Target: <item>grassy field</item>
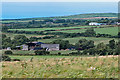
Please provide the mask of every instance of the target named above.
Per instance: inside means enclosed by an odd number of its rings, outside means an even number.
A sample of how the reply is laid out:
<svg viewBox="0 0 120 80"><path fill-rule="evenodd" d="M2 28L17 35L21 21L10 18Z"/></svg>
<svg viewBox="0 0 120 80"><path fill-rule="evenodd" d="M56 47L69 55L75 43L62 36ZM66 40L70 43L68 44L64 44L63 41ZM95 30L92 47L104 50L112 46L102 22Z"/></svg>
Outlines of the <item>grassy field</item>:
<svg viewBox="0 0 120 80"><path fill-rule="evenodd" d="M100 27L100 26L75 26L75 27L61 27L61 28L57 28L56 26L55 28L29 28L29 29L9 29L9 30L22 30L22 31L45 31L45 30L58 30L58 31L52 31L52 32L65 32L65 33L81 33L81 32L84 32L86 29L79 29L80 28ZM110 34L110 35L117 35L118 34L118 27L108 27L106 26L106 28L96 28L94 29L96 31L96 33L100 33L100 34ZM74 30L62 30L62 29L74 29ZM60 31L59 30L60 30Z"/></svg>
<svg viewBox="0 0 120 80"><path fill-rule="evenodd" d="M89 37L76 37L72 38L62 38L60 39L67 40L72 44L75 44L77 42L81 39L93 40L95 43L96 44L100 43L101 42L105 43L105 44L109 43L110 40L115 39L113 40L118 41L118 39L112 38L103 38ZM54 39L43 39L38 41L42 42L47 43L51 42L55 40L58 40L56 39L52 38Z"/></svg>
<svg viewBox="0 0 120 80"><path fill-rule="evenodd" d="M95 30L96 32L101 34L105 34L116 35L118 34L118 27L110 27L108 28L99 28L101 29L97 28Z"/></svg>
<svg viewBox="0 0 120 80"><path fill-rule="evenodd" d="M117 35L118 33L118 27L108 27L106 28L97 28L93 29L97 32L96 33L104 34ZM57 31L52 31L55 32L59 32L72 33L78 33L85 32L87 30L85 29L76 29L74 30L69 30Z"/></svg>
<svg viewBox="0 0 120 80"><path fill-rule="evenodd" d="M31 56L9 56L13 58L18 58L22 59L24 61L16 62L1 62L3 63L2 68L2 77L5 78L118 78L119 71L118 70L118 56L111 56L93 57L73 56L63 57L65 56L34 56L32 62L30 62ZM23 59L28 59L26 60Z"/></svg>
<svg viewBox="0 0 120 80"><path fill-rule="evenodd" d="M55 30L68 29L81 28L96 27L99 27L97 26L75 26L73 27L61 27L49 28L34 28L22 29L8 29L11 30L15 30L28 31L40 31L51 30Z"/></svg>
<svg viewBox="0 0 120 80"><path fill-rule="evenodd" d="M20 34L8 33L1 33L4 34L7 36L12 38L13 40L14 36L19 35L24 35L28 38L33 37L43 37L47 35L43 35L31 34ZM48 35L46 36L50 36L52 35Z"/></svg>
<svg viewBox="0 0 120 80"><path fill-rule="evenodd" d="M58 51L50 51L50 54L58 54L59 51L61 54L68 54L72 52L76 52L78 50L60 50ZM29 51L17 50L12 50L13 54L35 54L34 51ZM2 50L2 52L3 54L5 50Z"/></svg>

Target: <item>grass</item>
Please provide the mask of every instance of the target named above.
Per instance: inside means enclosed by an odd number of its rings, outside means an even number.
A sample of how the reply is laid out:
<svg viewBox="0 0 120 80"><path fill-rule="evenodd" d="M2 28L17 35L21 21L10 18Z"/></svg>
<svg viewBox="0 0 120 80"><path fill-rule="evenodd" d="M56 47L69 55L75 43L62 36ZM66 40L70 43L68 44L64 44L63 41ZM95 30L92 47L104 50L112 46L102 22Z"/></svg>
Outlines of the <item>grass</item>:
<svg viewBox="0 0 120 80"><path fill-rule="evenodd" d="M80 28L84 28L95 27L97 26L75 26L73 27L65 27L57 28L59 27L51 28L36 28L22 29L8 29L11 30L15 30L28 31L39 31L52 30L58 30L58 31L50 31L53 32L59 32L72 33L80 33L85 31L87 29L77 29ZM109 34L114 36L118 34L118 27L108 27L104 28L97 28L93 29L97 32L95 33L105 34ZM73 29L75 30L63 30L60 29ZM98 25L97 27L99 27ZM59 30L60 30L61 30L60 32Z"/></svg>
<svg viewBox="0 0 120 80"><path fill-rule="evenodd" d="M47 35L43 35L31 34L20 34L8 33L1 33L4 34L7 36L12 38L13 40L14 36L19 35L24 35L28 38L33 37L43 37ZM50 36L52 35L48 35L46 36Z"/></svg>
<svg viewBox="0 0 120 80"><path fill-rule="evenodd" d="M103 34L109 34L114 36L118 34L118 27L110 27L108 28L97 28L94 30L98 33Z"/></svg>
<svg viewBox="0 0 120 80"><path fill-rule="evenodd" d="M97 28L93 29L97 32L95 33L105 34L109 34L114 36L118 34L118 27L109 27L105 28ZM78 33L85 32L87 30L85 29L76 29L74 30L70 30L56 31L52 31L55 32L59 32L72 33Z"/></svg>
<svg viewBox="0 0 120 80"><path fill-rule="evenodd" d="M28 29L9 29L9 30L21 30L21 31L45 31L45 30L60 30L60 29L88 28L88 27L96 27L96 26L74 26L74 27L55 27L55 28L28 28ZM97 27L98 27L98 26Z"/></svg>
<svg viewBox="0 0 120 80"><path fill-rule="evenodd" d="M61 54L68 54L72 52L76 52L76 50L60 50L58 51L50 51L50 54L58 54L59 51ZM28 51L18 50L12 50L13 54L34 54L34 53L33 49L32 51ZM3 54L5 50L2 50L2 52Z"/></svg>
<svg viewBox="0 0 120 80"><path fill-rule="evenodd" d="M115 38L103 38L89 37L76 37L72 38L62 38L60 39L67 40L72 44L73 44L77 43L80 39L84 39L91 40L95 41L95 44L97 44L101 42L105 43L105 44L109 43L109 40L111 40ZM46 39L38 40L41 42L48 43L53 41L57 39L52 38L54 39ZM117 41L119 39L115 39Z"/></svg>
<svg viewBox="0 0 120 80"><path fill-rule="evenodd" d="M2 77L5 78L118 78L119 71L118 68L118 56L114 56L94 57L84 57L80 56L72 57L68 56L70 57L58 56L35 56L32 61L33 62L30 62L31 56L27 57L29 56L10 56L13 58L27 59L28 60L24 60L19 62L1 62L3 63L2 68Z"/></svg>

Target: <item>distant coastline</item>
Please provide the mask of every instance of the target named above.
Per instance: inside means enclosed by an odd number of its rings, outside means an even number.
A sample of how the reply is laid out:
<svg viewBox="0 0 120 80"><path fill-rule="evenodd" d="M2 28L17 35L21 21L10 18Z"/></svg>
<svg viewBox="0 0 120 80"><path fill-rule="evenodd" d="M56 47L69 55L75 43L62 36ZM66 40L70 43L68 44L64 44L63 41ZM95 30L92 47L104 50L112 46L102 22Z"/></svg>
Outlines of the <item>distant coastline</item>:
<svg viewBox="0 0 120 80"><path fill-rule="evenodd" d="M81 19L94 18L92 17L96 18L100 18L98 17L103 18L101 17L106 18L104 17L108 18L112 18L110 19L115 18L119 17L118 16L118 14L116 13L90 13L86 14L81 14L73 15L61 16L47 17L39 17L27 18L13 19L2 19L3 21L12 20L34 20L45 19L52 18L50 19L55 19L64 18L62 19L66 18L69 19L67 18L71 19L73 18L77 19Z"/></svg>
<svg viewBox="0 0 120 80"><path fill-rule="evenodd" d="M118 9L117 2L98 2L100 3L96 2L77 2L79 3L73 2L49 2L51 3L47 2L43 2L35 3L37 2L32 3L18 2L14 3L16 2L6 2L2 4L2 19L17 19L34 18L51 17L61 16L76 15L81 14L98 13L117 13Z"/></svg>

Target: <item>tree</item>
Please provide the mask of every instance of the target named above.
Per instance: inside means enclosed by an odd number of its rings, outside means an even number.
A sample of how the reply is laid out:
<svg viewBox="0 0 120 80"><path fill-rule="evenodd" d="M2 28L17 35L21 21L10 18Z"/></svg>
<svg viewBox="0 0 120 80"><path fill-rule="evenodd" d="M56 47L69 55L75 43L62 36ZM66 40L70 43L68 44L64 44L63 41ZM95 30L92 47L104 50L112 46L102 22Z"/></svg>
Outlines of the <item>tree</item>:
<svg viewBox="0 0 120 80"><path fill-rule="evenodd" d="M27 42L29 42L29 39L24 35L16 35L12 41L12 44L15 44L16 46L24 44Z"/></svg>
<svg viewBox="0 0 120 80"><path fill-rule="evenodd" d="M60 49L66 49L71 47L71 45L68 40L55 40L51 43L55 44L59 44L60 45Z"/></svg>
<svg viewBox="0 0 120 80"><path fill-rule="evenodd" d="M110 45L108 46L112 49L115 49L116 43L115 45L115 40L113 39L114 40L110 40L108 45Z"/></svg>
<svg viewBox="0 0 120 80"><path fill-rule="evenodd" d="M86 30L84 34L86 34L84 35L88 37L92 37L96 36L96 33L93 28L90 28Z"/></svg>
<svg viewBox="0 0 120 80"><path fill-rule="evenodd" d="M13 54L14 53L10 50L8 50L3 53L9 55Z"/></svg>
<svg viewBox="0 0 120 80"><path fill-rule="evenodd" d="M108 51L108 47L102 42L103 43L99 43L96 48L96 54L101 55L106 55Z"/></svg>
<svg viewBox="0 0 120 80"><path fill-rule="evenodd" d="M92 48L94 47L94 41L90 40L89 41L85 39L82 39L78 41L75 45L76 49L78 50L82 50Z"/></svg>

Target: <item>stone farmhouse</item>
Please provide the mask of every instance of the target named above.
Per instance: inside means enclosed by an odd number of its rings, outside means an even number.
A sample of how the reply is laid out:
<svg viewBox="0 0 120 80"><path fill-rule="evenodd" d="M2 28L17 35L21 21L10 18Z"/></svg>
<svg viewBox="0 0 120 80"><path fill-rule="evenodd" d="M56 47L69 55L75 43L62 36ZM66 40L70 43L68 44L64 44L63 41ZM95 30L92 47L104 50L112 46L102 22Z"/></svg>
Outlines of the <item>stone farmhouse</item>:
<svg viewBox="0 0 120 80"><path fill-rule="evenodd" d="M47 44L40 42L29 42L31 43L27 43L23 45L20 46L22 46L22 50L40 50L44 48L48 51L60 50L59 49L59 44Z"/></svg>

